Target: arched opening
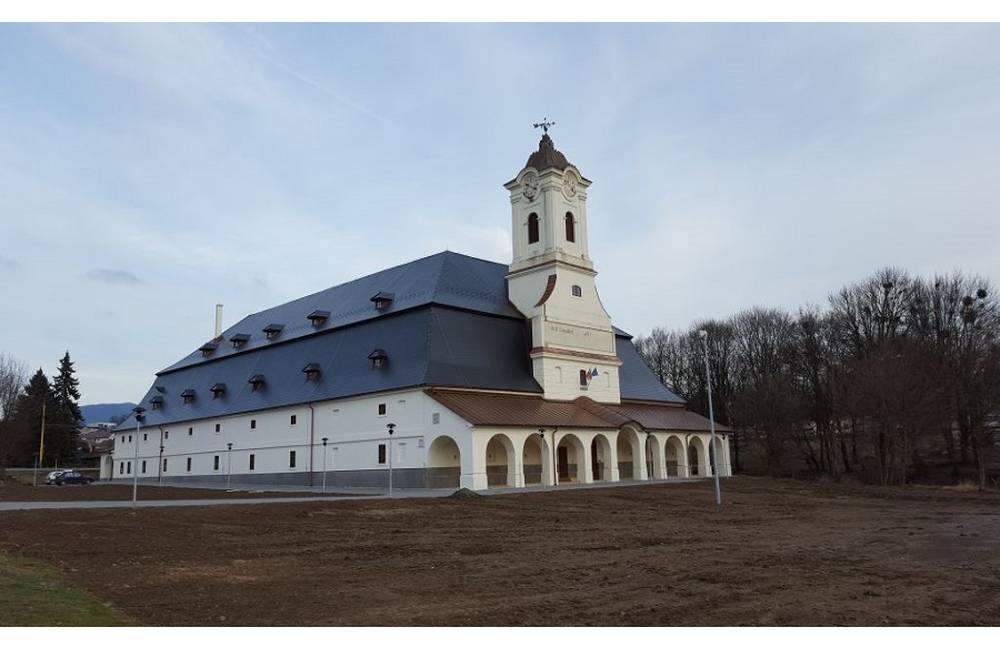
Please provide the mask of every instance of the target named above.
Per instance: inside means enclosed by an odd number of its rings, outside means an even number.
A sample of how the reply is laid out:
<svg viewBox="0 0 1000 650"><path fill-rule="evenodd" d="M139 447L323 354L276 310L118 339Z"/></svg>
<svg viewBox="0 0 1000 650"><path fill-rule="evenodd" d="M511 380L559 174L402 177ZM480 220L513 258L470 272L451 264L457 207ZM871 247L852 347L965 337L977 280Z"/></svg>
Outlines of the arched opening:
<svg viewBox="0 0 1000 650"><path fill-rule="evenodd" d="M575 242L575 227L573 214L571 212L567 212L565 216L565 236L567 242Z"/></svg>
<svg viewBox="0 0 1000 650"><path fill-rule="evenodd" d="M591 465L592 477L594 481L608 481L612 480L612 449L607 437L602 434L598 434L594 438L591 444Z"/></svg>
<svg viewBox="0 0 1000 650"><path fill-rule="evenodd" d="M689 474L692 476L702 476L702 465L705 451L702 441L697 437L693 437L689 443L688 448L688 458Z"/></svg>
<svg viewBox="0 0 1000 650"><path fill-rule="evenodd" d="M486 451L486 463L487 487L514 487L514 451L513 444L505 434L496 434L488 441Z"/></svg>
<svg viewBox="0 0 1000 650"><path fill-rule="evenodd" d="M448 436L439 436L432 441L427 453L427 488L448 488L460 486L461 466L461 452L456 442Z"/></svg>
<svg viewBox="0 0 1000 650"><path fill-rule="evenodd" d="M710 465L713 473L722 476L726 476L725 467L725 460L724 439L720 436L716 436L714 444L710 440L708 444ZM717 463L717 453L718 455L718 466Z"/></svg>
<svg viewBox="0 0 1000 650"><path fill-rule="evenodd" d="M684 465L684 446L682 441L676 436L670 436L667 440L665 446L665 470L667 476L681 476L681 465Z"/></svg>
<svg viewBox="0 0 1000 650"><path fill-rule="evenodd" d="M645 442L646 446L645 450L646 454L647 477L651 479L662 479L666 477L665 472L665 466L661 454L661 448L655 436L651 434L647 434Z"/></svg>
<svg viewBox="0 0 1000 650"><path fill-rule="evenodd" d="M616 446L620 478L623 480L638 479L640 474L639 468L636 464L640 457L638 439L634 432L628 427L619 431Z"/></svg>
<svg viewBox="0 0 1000 650"><path fill-rule="evenodd" d="M528 218L527 226L528 228L528 244L537 243L539 240L539 216L535 213L531 213Z"/></svg>
<svg viewBox="0 0 1000 650"><path fill-rule="evenodd" d="M552 464L547 441L540 435L536 433L529 436L524 442L523 462L524 481L526 485L552 485Z"/></svg>
<svg viewBox="0 0 1000 650"><path fill-rule="evenodd" d="M582 478L579 472L586 469L582 467L584 459L584 450L582 442L574 434L567 434L560 439L557 448L557 467L559 483L580 482Z"/></svg>

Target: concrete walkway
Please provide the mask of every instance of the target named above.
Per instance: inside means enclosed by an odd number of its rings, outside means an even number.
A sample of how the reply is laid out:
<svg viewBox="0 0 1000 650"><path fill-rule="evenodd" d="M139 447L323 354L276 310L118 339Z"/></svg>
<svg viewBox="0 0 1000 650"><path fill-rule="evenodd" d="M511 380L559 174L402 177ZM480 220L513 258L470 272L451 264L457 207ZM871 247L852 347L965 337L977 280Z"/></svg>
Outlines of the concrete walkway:
<svg viewBox="0 0 1000 650"><path fill-rule="evenodd" d="M147 508L250 505L375 499L438 498L449 496L455 489L398 489L389 497L386 493L368 488L351 489L337 487L337 495L323 496L320 492L314 496L195 499L174 499L142 500L142 486L139 491L140 500L134 504L131 500L81 501L40 501L0 502L0 511L129 508L136 507ZM669 479L638 481L628 480L612 483L598 482L586 484L564 484L556 486L530 486L519 488L494 488L477 492L483 496L516 494L562 490L573 490L688 483L706 479L692 478L671 478ZM289 486L268 486L254 485L254 491L292 491ZM299 487L293 491L302 492L303 488ZM201 490L207 486L198 486Z"/></svg>

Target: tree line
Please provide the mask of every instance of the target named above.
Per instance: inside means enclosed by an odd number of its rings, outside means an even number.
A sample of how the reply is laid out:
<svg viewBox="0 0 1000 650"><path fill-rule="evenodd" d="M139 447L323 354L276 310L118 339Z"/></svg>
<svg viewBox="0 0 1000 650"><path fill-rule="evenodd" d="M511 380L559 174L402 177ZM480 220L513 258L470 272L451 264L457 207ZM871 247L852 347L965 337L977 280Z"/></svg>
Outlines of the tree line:
<svg viewBox="0 0 1000 650"><path fill-rule="evenodd" d="M808 306L791 313L782 309L753 307L723 320L703 320L682 331L658 328L635 341L641 356L664 384L673 388L694 411L707 415L706 348L710 367L716 419L734 428L732 452L736 470L775 474L850 475L887 485L925 479L954 481L968 475L982 488L997 480L990 477L990 461L996 458L1000 424L1000 306L988 279L959 272L924 279L895 268L886 268L829 296L826 307ZM699 335L701 329L709 333L704 343Z"/></svg>
<svg viewBox="0 0 1000 650"><path fill-rule="evenodd" d="M0 353L0 467L32 467L38 453L44 412L45 434L43 456L38 459L39 466L46 467L79 462L79 435L82 419L79 403L79 384L70 355L67 351L60 361L58 371L50 380L41 368L29 377L28 366L7 353Z"/></svg>

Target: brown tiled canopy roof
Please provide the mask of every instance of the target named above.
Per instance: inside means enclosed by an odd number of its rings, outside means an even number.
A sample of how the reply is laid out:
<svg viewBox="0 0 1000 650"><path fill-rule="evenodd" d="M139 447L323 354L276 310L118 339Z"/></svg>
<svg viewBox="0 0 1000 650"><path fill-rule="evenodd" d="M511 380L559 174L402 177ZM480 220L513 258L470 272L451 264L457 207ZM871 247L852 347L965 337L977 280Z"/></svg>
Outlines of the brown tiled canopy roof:
<svg viewBox="0 0 1000 650"><path fill-rule="evenodd" d="M623 402L619 405L599 403L587 397L581 397L569 402L546 400L539 396L436 389L427 389L427 394L474 426L553 427L604 429L617 429L626 424L633 423L646 430L709 431L709 420L681 406L638 402ZM729 432L730 428L717 424L716 431Z"/></svg>
<svg viewBox="0 0 1000 650"><path fill-rule="evenodd" d="M539 171L542 171L549 168L556 168L560 170L564 170L571 165L563 154L555 149L553 141L547 133L542 136L539 145L539 149L531 154L525 166L534 168Z"/></svg>

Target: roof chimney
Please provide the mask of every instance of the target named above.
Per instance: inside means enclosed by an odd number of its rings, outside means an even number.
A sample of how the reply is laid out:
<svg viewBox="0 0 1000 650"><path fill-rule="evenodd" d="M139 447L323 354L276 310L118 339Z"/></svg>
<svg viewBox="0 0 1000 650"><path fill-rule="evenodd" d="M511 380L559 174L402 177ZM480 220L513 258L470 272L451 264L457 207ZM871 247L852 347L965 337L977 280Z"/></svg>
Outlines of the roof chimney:
<svg viewBox="0 0 1000 650"><path fill-rule="evenodd" d="M214 337L217 338L221 337L222 332L223 304L216 304L215 311L215 333Z"/></svg>

